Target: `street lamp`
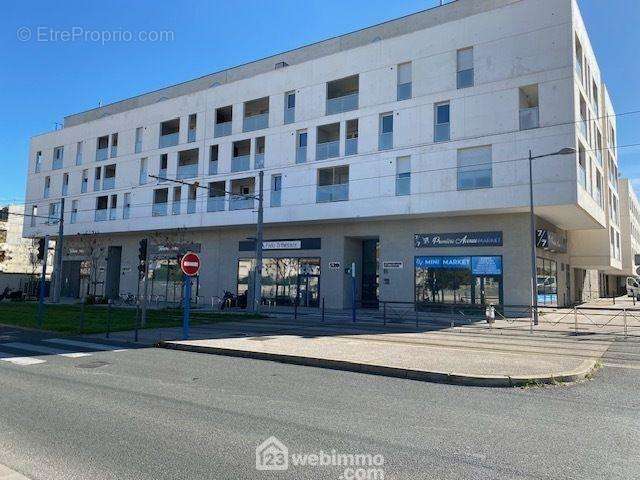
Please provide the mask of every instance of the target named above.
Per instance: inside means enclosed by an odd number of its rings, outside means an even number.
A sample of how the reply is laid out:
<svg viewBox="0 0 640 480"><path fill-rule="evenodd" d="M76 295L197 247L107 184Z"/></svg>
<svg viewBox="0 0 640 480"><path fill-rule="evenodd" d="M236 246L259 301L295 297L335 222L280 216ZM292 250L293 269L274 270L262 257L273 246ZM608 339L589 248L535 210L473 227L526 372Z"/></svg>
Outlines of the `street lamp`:
<svg viewBox="0 0 640 480"><path fill-rule="evenodd" d="M554 153L532 156L532 151L529 149L529 176L530 198L530 226L531 248L531 298L532 302L531 321L531 331L533 331L533 325L538 325L538 307L537 284L536 255L536 235L534 211L533 188L532 165L532 160L558 155L572 155L576 153L576 148L566 147Z"/></svg>

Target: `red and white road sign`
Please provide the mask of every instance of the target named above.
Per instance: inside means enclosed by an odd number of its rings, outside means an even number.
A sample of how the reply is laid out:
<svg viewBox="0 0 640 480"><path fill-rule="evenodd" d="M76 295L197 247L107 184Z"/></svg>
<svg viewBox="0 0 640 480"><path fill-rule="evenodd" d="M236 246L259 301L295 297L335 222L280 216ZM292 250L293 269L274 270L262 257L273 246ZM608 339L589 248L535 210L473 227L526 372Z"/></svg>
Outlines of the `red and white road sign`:
<svg viewBox="0 0 640 480"><path fill-rule="evenodd" d="M182 272L186 275L190 276L194 276L198 274L201 264L199 256L195 253L191 252L187 252L182 258L180 264Z"/></svg>

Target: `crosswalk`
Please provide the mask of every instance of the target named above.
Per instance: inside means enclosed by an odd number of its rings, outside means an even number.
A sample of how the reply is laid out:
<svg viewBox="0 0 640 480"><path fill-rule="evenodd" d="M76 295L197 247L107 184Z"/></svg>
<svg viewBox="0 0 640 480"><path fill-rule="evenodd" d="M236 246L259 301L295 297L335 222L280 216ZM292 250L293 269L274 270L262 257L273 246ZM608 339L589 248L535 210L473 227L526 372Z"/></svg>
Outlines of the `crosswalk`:
<svg viewBox="0 0 640 480"><path fill-rule="evenodd" d="M61 338L52 338L32 342L16 341L0 342L0 362L4 362L20 366L28 366L46 363L52 357L60 357L70 359L89 357L98 352L122 352L128 350L117 346L92 342Z"/></svg>

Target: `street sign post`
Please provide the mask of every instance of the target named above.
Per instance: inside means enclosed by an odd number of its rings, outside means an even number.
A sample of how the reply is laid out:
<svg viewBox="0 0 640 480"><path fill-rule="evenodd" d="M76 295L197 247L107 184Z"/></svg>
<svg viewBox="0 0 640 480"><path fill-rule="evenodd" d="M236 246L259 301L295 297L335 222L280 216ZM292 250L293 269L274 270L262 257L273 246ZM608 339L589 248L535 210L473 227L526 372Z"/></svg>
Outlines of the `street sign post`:
<svg viewBox="0 0 640 480"><path fill-rule="evenodd" d="M196 276L199 272L201 263L198 255L193 252L188 252L180 259L180 266L183 273L183 324L183 339L186 340L189 338L189 324L190 308L191 286L191 277Z"/></svg>

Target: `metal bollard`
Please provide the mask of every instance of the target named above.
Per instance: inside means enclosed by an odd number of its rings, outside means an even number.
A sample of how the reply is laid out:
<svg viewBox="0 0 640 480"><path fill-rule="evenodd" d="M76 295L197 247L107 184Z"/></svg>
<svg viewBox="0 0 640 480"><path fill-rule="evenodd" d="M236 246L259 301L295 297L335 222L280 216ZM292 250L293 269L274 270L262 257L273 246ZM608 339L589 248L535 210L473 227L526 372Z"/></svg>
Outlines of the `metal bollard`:
<svg viewBox="0 0 640 480"><path fill-rule="evenodd" d="M577 306L574 306L574 321L575 335L578 335L578 321Z"/></svg>
<svg viewBox="0 0 640 480"><path fill-rule="evenodd" d="M297 320L298 304L297 298L294 302L294 320Z"/></svg>
<svg viewBox="0 0 640 480"><path fill-rule="evenodd" d="M387 326L386 325L386 302L383 302L383 325Z"/></svg>
<svg viewBox="0 0 640 480"><path fill-rule="evenodd" d="M108 313L107 318L107 325L106 338L110 337L111 324L112 312L112 300L109 300L107 309Z"/></svg>
<svg viewBox="0 0 640 480"><path fill-rule="evenodd" d="M321 314L322 312L321 321L324 322L325 320L325 299L323 296L322 301L322 309Z"/></svg>
<svg viewBox="0 0 640 480"><path fill-rule="evenodd" d="M624 336L626 340L628 334L627 317L627 313L626 309L623 310L624 328Z"/></svg>
<svg viewBox="0 0 640 480"><path fill-rule="evenodd" d="M417 304L415 304L415 312L416 324L416 328L420 327L419 326L419 314L417 306Z"/></svg>

